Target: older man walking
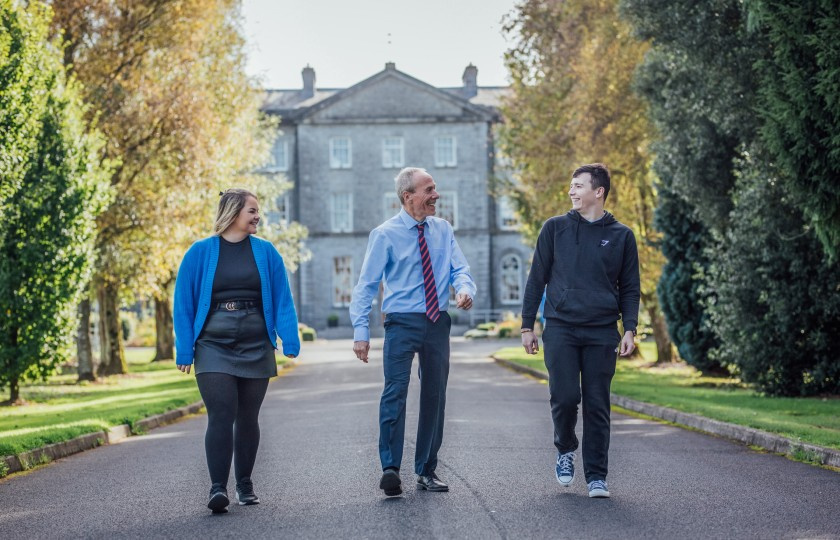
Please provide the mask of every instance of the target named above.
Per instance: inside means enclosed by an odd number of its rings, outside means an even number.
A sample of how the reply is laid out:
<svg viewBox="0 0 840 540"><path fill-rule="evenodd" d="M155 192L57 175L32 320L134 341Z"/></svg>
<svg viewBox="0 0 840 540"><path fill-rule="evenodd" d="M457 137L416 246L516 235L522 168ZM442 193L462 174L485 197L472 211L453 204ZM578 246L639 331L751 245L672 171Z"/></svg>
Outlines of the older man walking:
<svg viewBox="0 0 840 540"><path fill-rule="evenodd" d="M354 290L350 311L354 332L354 354L364 363L368 363L369 343L369 312L380 282L384 280L384 295L382 309L385 313L384 373L385 383L380 404L380 429L379 450L383 473L379 486L388 497L402 494L400 474L404 441L406 401L413 357L418 353L420 365L420 407L414 466L418 489L436 492L448 491L448 486L436 475L437 455L442 442L446 393L449 368L449 335L451 320L445 308L449 305L449 285L455 289L458 309L471 309L476 290L467 262L455 239L452 227L447 221L434 217L439 196L433 178L425 169L409 167L402 170L395 179L396 191L402 205L401 211L371 232L359 280Z"/></svg>

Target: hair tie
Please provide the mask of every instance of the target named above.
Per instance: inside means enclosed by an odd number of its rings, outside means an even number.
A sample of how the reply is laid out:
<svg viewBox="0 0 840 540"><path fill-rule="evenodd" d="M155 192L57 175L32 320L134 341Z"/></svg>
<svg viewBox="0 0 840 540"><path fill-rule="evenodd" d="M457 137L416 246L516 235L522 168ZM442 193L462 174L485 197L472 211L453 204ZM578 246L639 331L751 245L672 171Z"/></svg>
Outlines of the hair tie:
<svg viewBox="0 0 840 540"><path fill-rule="evenodd" d="M220 197L224 195L225 192L224 191L220 191L219 194Z"/></svg>

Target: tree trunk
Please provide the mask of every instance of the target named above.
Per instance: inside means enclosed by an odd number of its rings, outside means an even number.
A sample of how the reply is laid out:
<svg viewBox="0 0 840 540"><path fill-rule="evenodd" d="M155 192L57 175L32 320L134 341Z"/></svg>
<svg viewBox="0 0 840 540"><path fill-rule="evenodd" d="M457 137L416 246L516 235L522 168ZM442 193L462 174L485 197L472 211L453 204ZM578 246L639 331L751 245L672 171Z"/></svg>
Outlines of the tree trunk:
<svg viewBox="0 0 840 540"><path fill-rule="evenodd" d="M118 300L118 287L114 284L100 284L97 288L97 296L100 312L99 326L100 330L100 353L101 357L97 375L102 376L127 373L127 369L122 342L121 327L119 317Z"/></svg>
<svg viewBox="0 0 840 540"><path fill-rule="evenodd" d="M174 336L172 310L169 295L165 293L160 297L155 296L156 346L156 352L153 361L170 360L174 358Z"/></svg>
<svg viewBox="0 0 840 540"><path fill-rule="evenodd" d="M673 361L673 346L669 336L665 319L659 308L658 302L649 304L648 312L653 330L654 339L657 347L657 364L669 363Z"/></svg>
<svg viewBox="0 0 840 540"><path fill-rule="evenodd" d="M95 381L94 365L93 361L92 346L90 336L90 325L91 303L90 298L86 298L80 302L78 309L79 319L77 331L77 341L78 381Z"/></svg>
<svg viewBox="0 0 840 540"><path fill-rule="evenodd" d="M19 378L16 376L12 376L9 382L10 392L10 398L8 403L12 405L16 404L20 401L19 388Z"/></svg>

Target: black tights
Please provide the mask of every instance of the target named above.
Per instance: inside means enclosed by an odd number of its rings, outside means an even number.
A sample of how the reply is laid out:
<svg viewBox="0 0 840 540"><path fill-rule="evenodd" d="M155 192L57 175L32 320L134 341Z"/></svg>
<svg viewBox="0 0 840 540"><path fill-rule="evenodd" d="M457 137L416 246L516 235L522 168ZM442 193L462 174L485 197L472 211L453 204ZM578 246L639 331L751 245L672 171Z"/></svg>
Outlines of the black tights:
<svg viewBox="0 0 840 540"><path fill-rule="evenodd" d="M208 425L205 437L205 448L211 483L226 486L230 471L231 460L233 456L235 477L237 481L251 475L255 461L260 437L258 418L260 408L267 390L269 378L254 379L238 377L222 373L202 373L197 375L198 387L208 413Z"/></svg>

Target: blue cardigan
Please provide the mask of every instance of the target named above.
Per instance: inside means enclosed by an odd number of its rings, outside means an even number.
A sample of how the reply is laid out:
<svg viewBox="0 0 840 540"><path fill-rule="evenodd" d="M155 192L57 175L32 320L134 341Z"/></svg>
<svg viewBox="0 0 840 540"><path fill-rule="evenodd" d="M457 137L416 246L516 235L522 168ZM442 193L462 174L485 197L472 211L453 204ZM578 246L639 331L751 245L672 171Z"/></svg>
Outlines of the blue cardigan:
<svg viewBox="0 0 840 540"><path fill-rule="evenodd" d="M193 363L194 345L201 332L210 309L213 283L219 256L219 236L213 236L194 243L185 254L177 275L174 297L174 322L176 353L176 365L188 365ZM251 245L260 277L263 311L268 337L273 346L277 348L276 336L280 335L284 355L298 355L300 350L297 318L285 267L281 256L270 242L251 235Z"/></svg>

